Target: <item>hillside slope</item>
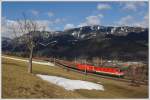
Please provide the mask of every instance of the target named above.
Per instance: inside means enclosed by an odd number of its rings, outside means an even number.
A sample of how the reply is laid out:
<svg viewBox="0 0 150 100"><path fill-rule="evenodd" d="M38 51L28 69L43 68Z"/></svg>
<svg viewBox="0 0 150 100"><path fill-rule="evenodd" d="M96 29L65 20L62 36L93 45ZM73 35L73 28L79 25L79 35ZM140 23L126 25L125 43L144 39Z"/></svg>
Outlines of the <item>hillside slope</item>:
<svg viewBox="0 0 150 100"><path fill-rule="evenodd" d="M86 26L84 27L76 28L68 30L63 31L49 32L37 32L34 36L34 40L37 44L36 48L35 49L34 55L41 56L47 56L47 57L51 56L62 57L66 57L70 59L74 59L76 57L82 57L86 58L97 57L101 57L101 56L108 59L113 59L115 58L125 60L147 60L148 58L148 29L146 29L138 27L126 27L128 26L120 27L114 27L94 26ZM27 52L28 50L25 44L24 44L20 42L16 42L17 39L13 39L11 40L3 37L2 42L2 48L3 52L7 51L12 52ZM18 40L24 37L22 36L18 38Z"/></svg>

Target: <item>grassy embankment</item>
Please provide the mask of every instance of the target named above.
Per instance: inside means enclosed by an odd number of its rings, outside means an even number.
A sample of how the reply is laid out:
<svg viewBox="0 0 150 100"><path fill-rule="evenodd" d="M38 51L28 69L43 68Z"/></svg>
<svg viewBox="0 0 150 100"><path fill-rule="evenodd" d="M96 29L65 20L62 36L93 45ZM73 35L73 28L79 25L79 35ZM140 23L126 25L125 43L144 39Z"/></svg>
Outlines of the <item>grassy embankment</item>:
<svg viewBox="0 0 150 100"><path fill-rule="evenodd" d="M27 63L25 62L18 61L2 58L2 98L148 98L148 86L144 86L136 87L130 86L129 83L121 82L113 80L105 79L93 76L87 75L87 76L82 74L70 71L69 72L62 68L55 66L57 67L52 67L50 66L33 64L33 72L34 74L31 74L27 73ZM72 79L77 79L89 81L97 83L101 82L105 89L105 91L89 90L82 90L68 91L61 87L57 86L57 85L46 82L35 76L35 74L44 74L59 76Z"/></svg>

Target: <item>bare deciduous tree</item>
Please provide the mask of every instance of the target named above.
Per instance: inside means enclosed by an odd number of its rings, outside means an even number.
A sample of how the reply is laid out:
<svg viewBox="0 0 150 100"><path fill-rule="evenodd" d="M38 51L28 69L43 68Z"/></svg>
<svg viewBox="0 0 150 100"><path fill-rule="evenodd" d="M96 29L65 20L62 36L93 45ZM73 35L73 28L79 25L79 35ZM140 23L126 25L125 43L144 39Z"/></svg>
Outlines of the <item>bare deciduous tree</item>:
<svg viewBox="0 0 150 100"><path fill-rule="evenodd" d="M17 40L17 38L20 40L17 41L20 41L26 44L27 47L29 51L29 61L28 72L31 73L32 73L32 60L34 47L36 46L37 42L38 41L34 40L34 36L35 36L38 31L39 33L39 29L42 29L43 33L45 28L43 27L45 26L42 26L38 25L38 24L35 20L27 18L28 17L24 14L26 13L23 13L23 19L15 21L18 23L16 23L17 25L17 29L16 27L14 28L13 26L12 30L13 28L13 33L14 33ZM17 35L19 33L20 33L22 34L21 38L19 38L18 37Z"/></svg>
<svg viewBox="0 0 150 100"><path fill-rule="evenodd" d="M147 76L144 70L146 70L145 67L145 66L131 65L128 70L126 75L129 77L130 77L131 81L131 85L136 86L140 86L141 82L144 82L145 80L145 76Z"/></svg>

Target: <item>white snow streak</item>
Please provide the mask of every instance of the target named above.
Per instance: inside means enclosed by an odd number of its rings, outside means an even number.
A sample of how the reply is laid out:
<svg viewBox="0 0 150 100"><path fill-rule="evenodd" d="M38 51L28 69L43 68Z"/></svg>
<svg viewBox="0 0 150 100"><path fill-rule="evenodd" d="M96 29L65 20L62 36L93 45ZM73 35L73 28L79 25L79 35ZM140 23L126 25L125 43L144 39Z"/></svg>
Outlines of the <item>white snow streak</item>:
<svg viewBox="0 0 150 100"><path fill-rule="evenodd" d="M39 64L43 65L54 66L54 64L49 62L42 62L36 61L32 61L32 63ZM11 57L1 56L4 58L15 60L19 61L28 62L28 60L20 59Z"/></svg>

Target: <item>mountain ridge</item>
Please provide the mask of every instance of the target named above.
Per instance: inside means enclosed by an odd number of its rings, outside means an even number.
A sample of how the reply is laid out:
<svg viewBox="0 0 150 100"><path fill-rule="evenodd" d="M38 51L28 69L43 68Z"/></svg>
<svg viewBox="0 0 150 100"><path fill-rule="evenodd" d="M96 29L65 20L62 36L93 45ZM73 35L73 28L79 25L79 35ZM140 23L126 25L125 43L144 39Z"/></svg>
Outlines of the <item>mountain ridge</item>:
<svg viewBox="0 0 150 100"><path fill-rule="evenodd" d="M43 56L55 56L64 57L72 59L75 57L87 57L85 58L99 57L104 56L102 57L110 58L129 59L140 59L140 60L149 58L148 57L148 30L147 28L135 27L124 26L122 27L108 27L102 26L96 25L98 26L88 26L76 28L71 29L63 31L47 32L49 31L39 32L34 36L35 40L39 42L35 49L34 55ZM2 50L4 51L19 52L23 51L27 52L27 48L23 46L25 45L23 44L17 44L17 46L16 47L12 46L14 44L9 43L10 42L6 43L6 41L2 41ZM6 44L8 45L9 44L9 50ZM11 45L13 49L14 48L15 49L11 50ZM18 50L21 48L23 50Z"/></svg>

